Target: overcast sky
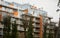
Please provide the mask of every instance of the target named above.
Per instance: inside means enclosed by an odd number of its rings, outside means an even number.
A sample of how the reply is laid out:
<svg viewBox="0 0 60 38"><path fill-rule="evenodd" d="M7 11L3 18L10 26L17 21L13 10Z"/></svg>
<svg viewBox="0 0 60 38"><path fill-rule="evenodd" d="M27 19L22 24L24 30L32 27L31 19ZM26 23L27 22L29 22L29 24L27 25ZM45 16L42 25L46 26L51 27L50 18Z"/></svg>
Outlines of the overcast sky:
<svg viewBox="0 0 60 38"><path fill-rule="evenodd" d="M29 3L29 4L37 6L39 8L44 8L42 9L48 12L48 16L53 17L53 20L51 21L58 21L59 17L59 13L56 12L58 0L5 0L11 2L13 1L21 4Z"/></svg>

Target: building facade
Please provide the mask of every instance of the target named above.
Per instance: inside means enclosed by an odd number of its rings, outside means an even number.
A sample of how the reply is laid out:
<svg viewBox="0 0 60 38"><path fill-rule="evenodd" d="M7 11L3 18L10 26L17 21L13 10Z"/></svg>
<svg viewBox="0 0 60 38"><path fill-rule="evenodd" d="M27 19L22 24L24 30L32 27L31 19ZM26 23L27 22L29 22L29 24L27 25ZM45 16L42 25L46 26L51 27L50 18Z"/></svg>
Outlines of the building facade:
<svg viewBox="0 0 60 38"><path fill-rule="evenodd" d="M48 17L46 22L44 26L44 38L55 38L56 32L56 28L55 30L56 24L56 23L51 21L52 18L50 17Z"/></svg>
<svg viewBox="0 0 60 38"><path fill-rule="evenodd" d="M56 38L60 38L60 16L59 18L59 26L57 30Z"/></svg>
<svg viewBox="0 0 60 38"><path fill-rule="evenodd" d="M33 17L33 20L31 21L35 22L33 24L34 28L33 26L34 35L33 33L34 38L43 38L43 24L45 23L44 20L46 16L47 18L47 12L44 11L39 9L35 9L37 8L28 4L23 4L23 5L15 3L14 2L10 3L6 1L2 1L0 0L0 18L2 22L3 20L2 19L6 16L8 15L6 14L11 14L9 15L13 18L11 18L12 20L10 21L14 22L12 21L17 20L16 22L18 25L18 30L19 38L22 37L20 38L24 38L24 28L21 26L23 25L22 21L23 19L21 15L23 15L21 14L27 15L28 19L27 17L28 20L30 17ZM18 20L17 19L18 17ZM3 25L2 26L3 28Z"/></svg>

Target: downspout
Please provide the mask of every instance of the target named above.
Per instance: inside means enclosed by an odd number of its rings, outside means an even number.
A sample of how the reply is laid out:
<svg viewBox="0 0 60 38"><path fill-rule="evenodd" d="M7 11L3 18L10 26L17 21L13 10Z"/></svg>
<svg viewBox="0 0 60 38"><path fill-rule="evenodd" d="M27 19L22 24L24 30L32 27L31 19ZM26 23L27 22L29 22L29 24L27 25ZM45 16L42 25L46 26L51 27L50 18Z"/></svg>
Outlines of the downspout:
<svg viewBox="0 0 60 38"><path fill-rule="evenodd" d="M40 16L40 38L43 38L43 19L41 15Z"/></svg>

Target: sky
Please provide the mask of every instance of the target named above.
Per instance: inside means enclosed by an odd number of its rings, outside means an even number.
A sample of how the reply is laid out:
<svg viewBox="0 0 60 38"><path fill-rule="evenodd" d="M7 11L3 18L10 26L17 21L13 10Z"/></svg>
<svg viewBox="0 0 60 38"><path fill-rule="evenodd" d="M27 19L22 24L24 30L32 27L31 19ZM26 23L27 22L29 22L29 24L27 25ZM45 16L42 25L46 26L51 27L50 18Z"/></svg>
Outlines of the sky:
<svg viewBox="0 0 60 38"><path fill-rule="evenodd" d="M57 6L58 0L6 0L4 1L12 2L13 2L13 1L17 3L24 4L26 3L27 5L27 3L35 6L39 8L44 8L42 9L48 12L48 16L51 17L53 17L52 21L57 22L58 22L59 18L59 12L57 12L55 11L59 8Z"/></svg>

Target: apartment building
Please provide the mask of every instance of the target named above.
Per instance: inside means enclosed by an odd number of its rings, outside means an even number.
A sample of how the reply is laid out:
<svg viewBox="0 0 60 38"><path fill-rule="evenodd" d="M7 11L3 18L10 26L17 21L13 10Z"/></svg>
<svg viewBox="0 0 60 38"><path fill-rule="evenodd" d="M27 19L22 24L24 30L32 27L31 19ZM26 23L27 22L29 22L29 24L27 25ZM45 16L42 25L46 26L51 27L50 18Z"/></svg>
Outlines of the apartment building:
<svg viewBox="0 0 60 38"><path fill-rule="evenodd" d="M56 32L58 32L56 34L56 38L60 38L60 18L59 16L59 21L58 25L59 25Z"/></svg>
<svg viewBox="0 0 60 38"><path fill-rule="evenodd" d="M54 29L56 25L56 23L55 22L51 22L50 27L50 31L49 32L51 36L49 37L54 38L55 36L54 37L55 34L55 29Z"/></svg>
<svg viewBox="0 0 60 38"><path fill-rule="evenodd" d="M7 3L1 0L0 0L0 38L3 38L3 24L1 24L2 21L2 22L4 17L6 17L6 15L9 13L12 16L12 13L14 9L16 11L17 9L7 6L8 5L8 3L6 4ZM10 4L10 3L9 4Z"/></svg>
<svg viewBox="0 0 60 38"><path fill-rule="evenodd" d="M56 36L56 30L57 32L56 28L57 30L56 26L56 22L52 22L51 19L53 18L49 17L48 16L47 21L44 26L44 38L55 38Z"/></svg>
<svg viewBox="0 0 60 38"><path fill-rule="evenodd" d="M44 11L39 9L35 9L37 8L28 4L22 4L24 5L19 4L12 2L14 3L10 3L6 1L2 1L0 0L0 18L2 22L3 20L2 19L6 16L8 15L6 14L11 14L9 15L13 17L11 18L12 20L11 21L13 22L15 18L17 21L16 22L18 25L18 33L20 37L18 38L22 37L20 38L24 38L24 28L21 26L23 25L22 20L23 20L21 15L23 14L24 17L24 15L28 17L27 19L30 19L28 18L33 17L33 21L32 19L33 23L34 29L33 27L34 35L33 33L34 37L35 38L42 38L43 36L43 24L44 20L47 15L48 14ZM17 18L18 18L19 19L17 19ZM44 19L43 20L43 18L44 18ZM3 26L2 25L2 27L3 27Z"/></svg>

